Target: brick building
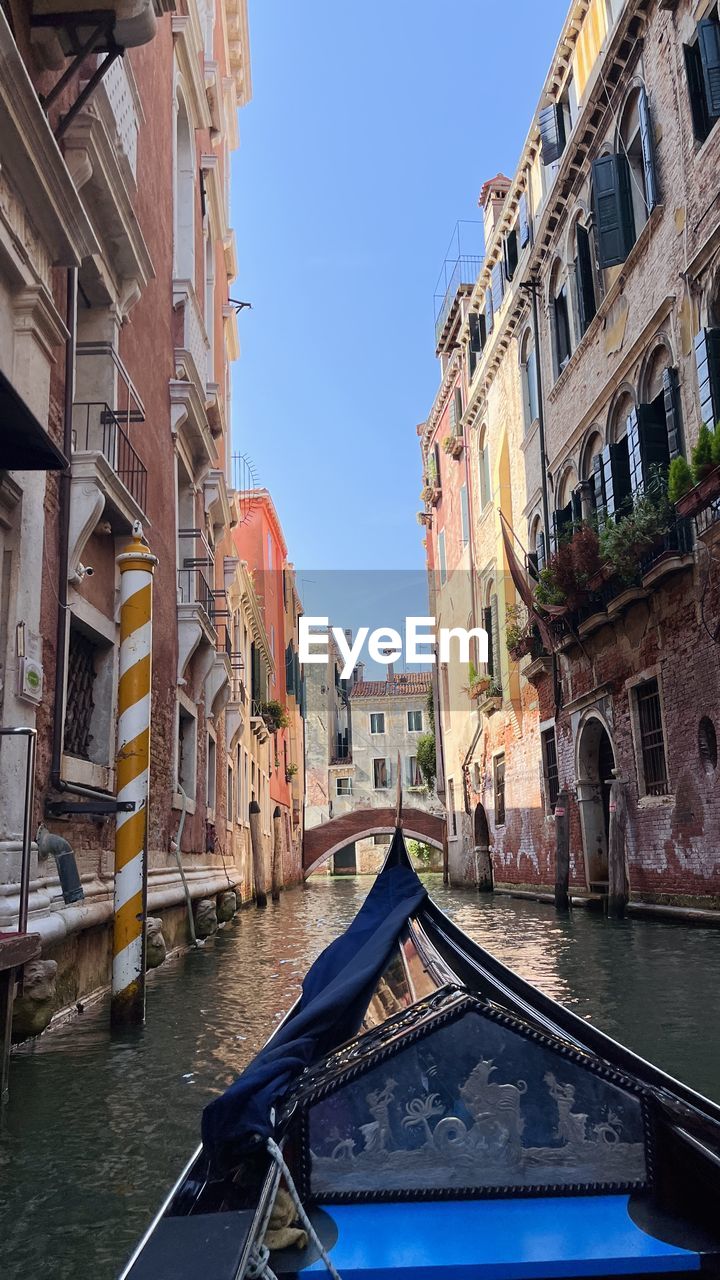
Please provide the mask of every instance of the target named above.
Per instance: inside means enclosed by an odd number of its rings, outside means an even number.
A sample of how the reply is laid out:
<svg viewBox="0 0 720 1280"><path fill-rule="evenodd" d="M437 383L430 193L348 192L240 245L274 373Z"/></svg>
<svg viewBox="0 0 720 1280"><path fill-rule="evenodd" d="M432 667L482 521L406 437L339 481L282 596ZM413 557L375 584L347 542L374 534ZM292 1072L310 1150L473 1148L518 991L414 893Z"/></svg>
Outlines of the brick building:
<svg viewBox="0 0 720 1280"><path fill-rule="evenodd" d="M560 786L570 794L571 883L576 892L608 891L609 784L621 780L628 800L627 859L631 899L653 903L716 906L720 892L717 727L720 708L717 471L675 506L662 495L668 467L677 456L690 458L703 422L712 428L720 416L720 210L717 199L720 103L715 82L720 25L717 5L637 0L578 0L567 17L515 175L484 188L485 258L475 279L464 277L450 298L453 332L439 335L443 382L422 439L427 482L434 478L433 446L444 430L438 420L459 389L457 430L467 462L473 516L470 521L473 580L483 606L483 582L491 573L497 596L502 703L479 737L487 742L459 809L466 835L456 874L472 879L468 832L483 805L496 883L550 889L555 873L552 813ZM426 483L425 521L437 566L444 500ZM511 529L510 548L528 562L519 573L502 540L501 511ZM509 618L514 657L503 640L502 602L518 608ZM445 752L448 779L457 764ZM529 617L522 597L533 591Z"/></svg>
<svg viewBox="0 0 720 1280"><path fill-rule="evenodd" d="M129 6L26 4L10 2L0 9L2 133L12 141L3 157L3 181L8 185L7 225L18 228L2 276L8 295L4 315L17 315L14 342L1 342L0 368L38 421L18 417L17 452L0 452L0 487L4 495L3 616L3 725L37 723L38 749L33 836L41 825L68 842L81 879L82 901L65 902L53 860L32 852L30 926L42 938L43 956L58 962L56 1004L67 1004L107 981L113 894L115 755L119 638L117 557L138 520L158 561L155 577L150 792L148 910L161 915L168 945L186 938L183 889L173 850L178 841L192 898L212 898L242 880L242 868L233 866L227 823L225 715L234 669L225 578L229 531L238 514L229 494L230 362L239 352L229 285L237 271L234 235L229 225L230 155L237 142L237 111L252 93L245 0L153 0ZM4 743L0 752L2 928L16 920L22 814L21 761ZM46 477L22 464L58 468ZM31 662L34 682L17 683Z"/></svg>

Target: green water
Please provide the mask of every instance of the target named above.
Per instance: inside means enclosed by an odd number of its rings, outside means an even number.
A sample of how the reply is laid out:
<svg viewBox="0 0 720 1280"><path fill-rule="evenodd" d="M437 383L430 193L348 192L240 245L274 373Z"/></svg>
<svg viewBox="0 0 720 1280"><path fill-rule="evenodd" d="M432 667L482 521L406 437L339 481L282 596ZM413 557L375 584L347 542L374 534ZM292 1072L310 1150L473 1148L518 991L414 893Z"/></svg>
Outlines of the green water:
<svg viewBox="0 0 720 1280"><path fill-rule="evenodd" d="M306 890L290 892L263 913L249 907L202 949L170 962L149 976L147 1026L133 1035L109 1038L106 1008L97 1007L13 1056L10 1102L0 1128L0 1274L4 1279L107 1280L114 1277L198 1141L202 1105L227 1086L261 1044L297 994L302 977L314 957L353 918L369 887L368 879L316 879ZM550 906L505 898L488 899L444 889L438 878L429 877L431 892L463 929L517 971L630 1047L706 1094L720 1101L720 937L715 930L636 920L612 923L582 910L560 920Z"/></svg>

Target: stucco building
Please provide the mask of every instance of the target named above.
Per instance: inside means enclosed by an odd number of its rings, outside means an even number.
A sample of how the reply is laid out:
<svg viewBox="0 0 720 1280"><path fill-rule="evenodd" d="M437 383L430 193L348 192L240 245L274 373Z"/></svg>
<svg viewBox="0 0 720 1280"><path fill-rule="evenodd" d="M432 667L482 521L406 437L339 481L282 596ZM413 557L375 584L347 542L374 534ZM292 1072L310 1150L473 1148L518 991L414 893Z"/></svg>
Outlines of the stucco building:
<svg viewBox="0 0 720 1280"><path fill-rule="evenodd" d="M482 804L496 883L550 888L555 874L552 813L559 788L569 791L572 888L579 893L608 892L609 783L622 781L628 805L627 856L630 898L651 903L717 905L720 886L717 768L719 587L713 550L720 506L712 479L678 506L662 498L662 479L674 457L691 457L703 421L712 427L719 417L720 217L716 199L720 108L713 71L720 35L717 5L645 0L583 0L571 7L515 174L484 187L485 257L481 269L452 294L456 351L439 335L443 382L423 439L427 480L424 519L437 563L445 497L432 501L431 449L445 402L461 389L459 428L471 492L470 550L476 594L490 576L498 601L502 702L483 734L488 744L458 807L466 837L455 864L460 878L471 878L469 834ZM506 650L502 604L518 606L511 619L514 657ZM501 512L511 530L509 539L522 573L502 542ZM528 618L521 598L532 591Z"/></svg>

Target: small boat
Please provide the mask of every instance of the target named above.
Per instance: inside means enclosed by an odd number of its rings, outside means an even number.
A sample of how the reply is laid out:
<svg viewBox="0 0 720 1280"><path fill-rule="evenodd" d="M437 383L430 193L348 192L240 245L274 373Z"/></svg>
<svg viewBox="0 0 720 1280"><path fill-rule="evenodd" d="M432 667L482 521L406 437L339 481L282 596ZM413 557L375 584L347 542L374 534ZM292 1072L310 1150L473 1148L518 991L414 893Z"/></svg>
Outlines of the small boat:
<svg viewBox="0 0 720 1280"><path fill-rule="evenodd" d="M330 1274L345 1280L512 1280L516 1278L720 1274L720 1107L641 1059L524 981L465 936L431 900L411 866L399 822L384 866L352 925L322 953L305 978L301 997L267 1044L231 1088L205 1108L200 1146L122 1273L121 1280L230 1280Z"/></svg>

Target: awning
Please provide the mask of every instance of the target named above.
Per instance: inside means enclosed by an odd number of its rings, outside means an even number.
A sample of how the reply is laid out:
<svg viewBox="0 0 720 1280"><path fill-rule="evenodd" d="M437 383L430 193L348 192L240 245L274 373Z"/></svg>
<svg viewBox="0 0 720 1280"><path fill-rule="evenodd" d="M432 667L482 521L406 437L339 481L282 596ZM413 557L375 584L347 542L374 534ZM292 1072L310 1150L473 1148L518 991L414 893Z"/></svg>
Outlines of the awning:
<svg viewBox="0 0 720 1280"><path fill-rule="evenodd" d="M12 385L5 375L0 370L0 470L64 470L69 464L61 450L55 445L47 431Z"/></svg>

